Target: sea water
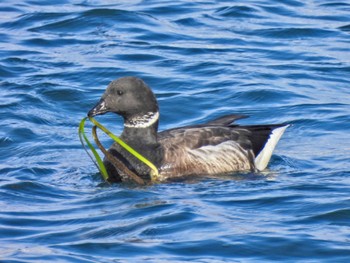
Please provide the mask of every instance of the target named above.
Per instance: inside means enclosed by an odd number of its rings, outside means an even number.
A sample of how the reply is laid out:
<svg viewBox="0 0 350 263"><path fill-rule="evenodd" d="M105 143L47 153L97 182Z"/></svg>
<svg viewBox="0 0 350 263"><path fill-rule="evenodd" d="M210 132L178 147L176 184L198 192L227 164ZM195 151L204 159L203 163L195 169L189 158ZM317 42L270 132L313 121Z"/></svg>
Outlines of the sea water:
<svg viewBox="0 0 350 263"><path fill-rule="evenodd" d="M344 0L228 1L115 1L74 0L58 1L1 1L0 9L0 262L282 262L350 262L350 3ZM160 103L160 130L191 124L202 123L225 114L243 114L251 116L239 122L243 124L291 124L278 145L267 170L258 174L241 173L219 178L204 178L191 182L176 182L143 187L104 184L96 168L81 147L77 133L79 122L99 99L109 82L119 77L131 75L142 78L151 86ZM118 135L122 130L122 119L115 114L100 116L98 120ZM112 142L101 135L102 140L107 146Z"/></svg>

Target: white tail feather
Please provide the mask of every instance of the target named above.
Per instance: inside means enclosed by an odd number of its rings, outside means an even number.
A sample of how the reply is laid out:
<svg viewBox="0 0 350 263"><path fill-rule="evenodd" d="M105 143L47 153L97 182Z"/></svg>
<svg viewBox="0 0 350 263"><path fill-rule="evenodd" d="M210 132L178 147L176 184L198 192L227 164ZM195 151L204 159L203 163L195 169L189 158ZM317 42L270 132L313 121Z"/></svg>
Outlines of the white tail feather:
<svg viewBox="0 0 350 263"><path fill-rule="evenodd" d="M264 170L267 166L269 162L273 152L278 142L285 131L288 126L289 128L289 124L285 126L274 129L270 135L270 136L264 147L255 159L255 164L256 168L260 171Z"/></svg>

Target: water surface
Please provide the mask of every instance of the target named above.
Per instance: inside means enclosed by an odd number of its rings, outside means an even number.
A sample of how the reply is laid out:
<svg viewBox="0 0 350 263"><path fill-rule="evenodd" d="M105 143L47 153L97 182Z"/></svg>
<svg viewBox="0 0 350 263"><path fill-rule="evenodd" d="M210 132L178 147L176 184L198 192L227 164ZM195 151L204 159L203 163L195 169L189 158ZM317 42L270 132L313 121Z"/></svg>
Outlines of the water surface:
<svg viewBox="0 0 350 263"><path fill-rule="evenodd" d="M350 255L350 164L349 160L350 140L350 4L345 0L231 1L28 1L3 3L0 7L0 189L0 262L193 262L348 262ZM114 78L133 75L143 78L153 89L158 97L161 111L161 129L203 122L224 114L238 113L252 116L240 122L246 124L287 123L291 124L278 146L267 170L260 174L236 174L223 178L163 184L143 188L126 185L105 186L94 166L81 147L77 134L78 123L98 100L108 83ZM117 134L122 130L121 118L110 114L99 119Z"/></svg>

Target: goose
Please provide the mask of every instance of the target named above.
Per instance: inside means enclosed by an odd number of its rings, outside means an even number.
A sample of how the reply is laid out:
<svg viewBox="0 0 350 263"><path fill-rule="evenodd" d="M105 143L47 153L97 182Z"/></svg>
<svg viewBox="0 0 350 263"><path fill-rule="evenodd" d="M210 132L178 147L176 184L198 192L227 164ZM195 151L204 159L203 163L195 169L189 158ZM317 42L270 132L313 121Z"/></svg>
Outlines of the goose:
<svg viewBox="0 0 350 263"><path fill-rule="evenodd" d="M111 82L99 101L88 113L88 117L92 117L110 112L120 115L124 121L124 126L120 138L154 164L159 171L158 180L163 181L194 176L209 175L218 175L244 171L257 172L265 169L279 140L289 125L283 124L261 125L239 125L234 122L248 116L236 114L226 115L202 124L174 128L158 132L159 116L159 109L156 97L152 91L142 79L131 76L120 78ZM117 143L113 143L107 151L122 162L132 171L145 180L150 180L150 168L136 158ZM111 182L121 182L123 177L121 171L105 157L104 162Z"/></svg>

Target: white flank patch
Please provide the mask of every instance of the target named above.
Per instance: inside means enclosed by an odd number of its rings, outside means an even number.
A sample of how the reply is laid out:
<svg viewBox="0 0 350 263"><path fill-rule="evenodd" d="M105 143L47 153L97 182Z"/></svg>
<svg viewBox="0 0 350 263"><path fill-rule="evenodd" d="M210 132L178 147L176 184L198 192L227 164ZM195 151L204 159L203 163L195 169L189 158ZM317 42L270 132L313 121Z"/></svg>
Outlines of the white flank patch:
<svg viewBox="0 0 350 263"><path fill-rule="evenodd" d="M269 162L273 152L278 142L285 131L288 126L289 128L289 124L285 126L274 129L270 135L270 137L262 150L255 159L255 164L256 168L260 171L264 170L267 166Z"/></svg>
<svg viewBox="0 0 350 263"><path fill-rule="evenodd" d="M125 123L124 124L125 127L132 128L146 128L154 124L159 118L159 113L158 111L156 112L148 112L147 114L140 116L135 117L127 122Z"/></svg>
<svg viewBox="0 0 350 263"><path fill-rule="evenodd" d="M233 141L227 141L216 145L209 145L203 146L197 149L193 149L188 151L191 155L188 157L191 161L191 163L195 163L203 169L203 173L214 174L236 171L250 170L250 163L248 157L248 152L241 147L237 142Z"/></svg>

